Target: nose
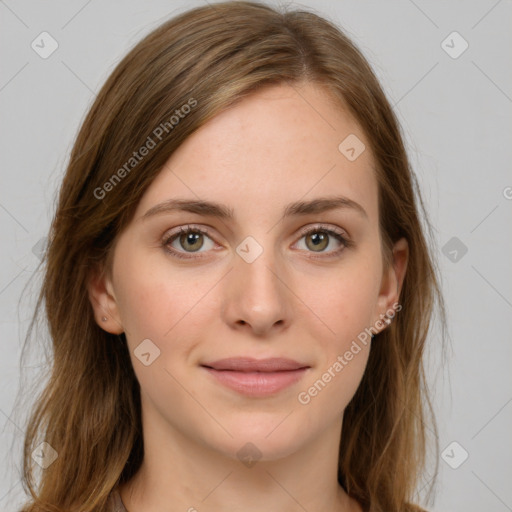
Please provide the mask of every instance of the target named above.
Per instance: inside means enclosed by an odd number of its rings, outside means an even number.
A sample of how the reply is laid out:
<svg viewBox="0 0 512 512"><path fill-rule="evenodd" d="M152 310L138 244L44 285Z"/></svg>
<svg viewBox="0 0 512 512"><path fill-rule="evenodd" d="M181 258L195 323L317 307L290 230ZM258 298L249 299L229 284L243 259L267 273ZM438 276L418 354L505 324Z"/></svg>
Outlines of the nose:
<svg viewBox="0 0 512 512"><path fill-rule="evenodd" d="M286 277L282 267L277 267L270 251L264 251L254 262L248 263L235 254L234 267L228 274L224 282L222 312L223 321L233 329L250 332L259 337L269 336L278 331L286 329L290 323L292 311L290 302L292 295L286 284Z"/></svg>

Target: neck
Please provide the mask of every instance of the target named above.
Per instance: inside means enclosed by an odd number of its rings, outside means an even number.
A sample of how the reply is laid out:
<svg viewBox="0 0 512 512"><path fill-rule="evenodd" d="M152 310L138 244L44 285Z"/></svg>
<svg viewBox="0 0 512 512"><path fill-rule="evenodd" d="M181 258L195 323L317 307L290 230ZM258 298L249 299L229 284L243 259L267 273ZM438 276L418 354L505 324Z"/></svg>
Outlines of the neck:
<svg viewBox="0 0 512 512"><path fill-rule="evenodd" d="M241 448L234 457L189 438L186 434L174 428L160 418L153 417L144 422L144 460L139 470L130 481L119 487L121 499L129 512L185 511L192 512L214 511L231 512L242 510L246 512L260 512L264 510L278 510L282 512L300 512L318 510L328 510L340 512L361 512L357 503L348 496L338 482L338 450L341 428L341 421L327 429L317 439L300 449L267 461L253 444L241 443Z"/></svg>

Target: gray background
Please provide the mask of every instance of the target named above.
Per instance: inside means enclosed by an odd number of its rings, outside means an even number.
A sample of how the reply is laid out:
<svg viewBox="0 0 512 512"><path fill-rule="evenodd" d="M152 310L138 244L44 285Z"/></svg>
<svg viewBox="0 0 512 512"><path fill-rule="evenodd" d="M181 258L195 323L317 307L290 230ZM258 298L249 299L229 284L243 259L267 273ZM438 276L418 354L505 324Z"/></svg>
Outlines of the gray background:
<svg viewBox="0 0 512 512"><path fill-rule="evenodd" d="M436 247L448 310L451 347L446 368L439 366L440 350L433 335L429 371L439 423L441 450L447 449L442 456L434 511L512 511L512 373L509 368L512 361L512 274L511 269L512 161L512 29L512 6L510 0L428 2L423 0L377 1L331 1L292 3L312 7L341 26L357 43L372 64L398 114L405 132L411 161L419 179L435 231ZM38 242L45 236L54 208L55 195L78 127L100 87L121 57L145 34L177 12L206 3L163 0L140 1L50 0L44 2L0 0L0 52L2 60L0 79L1 145L0 232L1 239L0 292L0 324L2 356L0 363L0 495L0 510L14 510L23 498L19 477L19 452L23 436L23 412L13 410L19 379L20 351L37 288ZM44 60L30 46L44 30L58 42L58 49ZM35 353L26 373L41 366L44 355ZM23 290L32 275L31 285L19 301ZM463 39L448 35L456 30ZM458 56L466 40L468 49Z"/></svg>

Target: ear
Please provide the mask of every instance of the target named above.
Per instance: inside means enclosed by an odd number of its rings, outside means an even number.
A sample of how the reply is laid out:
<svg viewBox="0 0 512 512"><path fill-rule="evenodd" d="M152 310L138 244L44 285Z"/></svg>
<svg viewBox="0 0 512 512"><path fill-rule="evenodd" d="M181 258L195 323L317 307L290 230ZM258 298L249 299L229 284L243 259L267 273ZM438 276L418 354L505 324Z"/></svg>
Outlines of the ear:
<svg viewBox="0 0 512 512"><path fill-rule="evenodd" d="M374 323L380 331L384 330L391 321L385 319L389 316L385 313L391 311L395 312L401 309L397 309L399 298L406 272L409 255L409 250L406 238L402 238L394 244L392 251L392 260L387 269L384 269L377 305L377 316Z"/></svg>
<svg viewBox="0 0 512 512"><path fill-rule="evenodd" d="M120 334L124 332L120 317L116 298L113 289L111 278L102 270L96 268L91 273L88 283L88 293L94 312L96 323L104 330L112 334Z"/></svg>

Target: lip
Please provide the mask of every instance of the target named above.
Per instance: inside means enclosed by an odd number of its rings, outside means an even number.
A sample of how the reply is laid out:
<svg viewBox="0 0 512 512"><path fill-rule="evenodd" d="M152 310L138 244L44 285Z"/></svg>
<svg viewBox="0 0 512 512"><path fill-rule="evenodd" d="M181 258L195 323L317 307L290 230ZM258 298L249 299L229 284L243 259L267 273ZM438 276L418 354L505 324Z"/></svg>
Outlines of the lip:
<svg viewBox="0 0 512 512"><path fill-rule="evenodd" d="M207 363L203 363L202 366L209 367L215 370L228 370L242 372L274 372L294 370L309 367L308 365L300 363L294 360L286 358L274 358L258 359L247 357L231 357Z"/></svg>
<svg viewBox="0 0 512 512"><path fill-rule="evenodd" d="M304 376L309 366L287 358L279 358L257 359L243 357L239 358L228 358L200 365L221 384L243 395L255 397L263 397L275 394L296 383Z"/></svg>

